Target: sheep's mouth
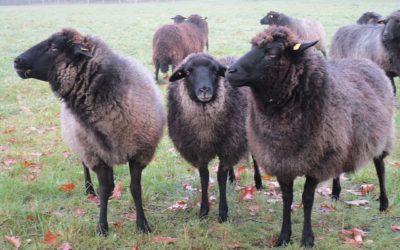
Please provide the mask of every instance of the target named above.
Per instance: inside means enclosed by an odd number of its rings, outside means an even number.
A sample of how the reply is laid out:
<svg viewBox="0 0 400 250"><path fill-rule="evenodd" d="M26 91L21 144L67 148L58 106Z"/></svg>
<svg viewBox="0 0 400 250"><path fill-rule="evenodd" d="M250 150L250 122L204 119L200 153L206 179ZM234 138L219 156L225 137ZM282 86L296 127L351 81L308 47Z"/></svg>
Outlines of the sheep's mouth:
<svg viewBox="0 0 400 250"><path fill-rule="evenodd" d="M31 77L32 70L28 68L25 69L16 67L15 65L14 67L16 72L21 78L26 79Z"/></svg>

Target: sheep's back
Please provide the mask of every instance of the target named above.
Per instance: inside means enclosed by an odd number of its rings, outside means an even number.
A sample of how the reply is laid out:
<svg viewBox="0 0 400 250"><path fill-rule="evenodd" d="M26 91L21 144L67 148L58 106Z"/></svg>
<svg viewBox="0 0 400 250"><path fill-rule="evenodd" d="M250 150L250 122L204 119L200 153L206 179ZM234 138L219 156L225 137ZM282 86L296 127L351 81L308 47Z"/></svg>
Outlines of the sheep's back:
<svg viewBox="0 0 400 250"><path fill-rule="evenodd" d="M320 22L316 21L317 20L299 19L294 19L294 21L290 22L289 27L292 30L297 34L302 41L306 41L309 42L318 40L316 47L318 50L325 51L325 39L326 35L323 27Z"/></svg>

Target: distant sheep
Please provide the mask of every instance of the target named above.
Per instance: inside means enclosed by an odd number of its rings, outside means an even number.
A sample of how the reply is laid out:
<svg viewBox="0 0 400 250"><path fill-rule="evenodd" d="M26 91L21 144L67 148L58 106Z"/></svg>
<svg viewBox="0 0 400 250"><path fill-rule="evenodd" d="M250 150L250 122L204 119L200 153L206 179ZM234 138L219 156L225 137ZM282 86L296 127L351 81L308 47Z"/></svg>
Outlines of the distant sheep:
<svg viewBox="0 0 400 250"><path fill-rule="evenodd" d="M176 15L176 16L171 18L173 21L174 19L174 23L183 23L187 18L181 15Z"/></svg>
<svg viewBox="0 0 400 250"><path fill-rule="evenodd" d="M364 58L371 60L380 66L391 80L394 93L396 92L396 88L393 77L400 75L400 48L399 44L400 34L400 25L397 24L400 22L400 10L394 12L383 20L382 21L383 25L348 25L340 28L335 34L332 40L329 54L331 59L347 58L351 58L355 59Z"/></svg>
<svg viewBox="0 0 400 250"><path fill-rule="evenodd" d="M287 27L297 34L299 38L303 41L313 41L318 40L316 47L326 57L325 37L326 37L324 29L320 22L315 20L301 19L297 19L275 11L269 11L267 15L260 20L260 24L269 25L285 26Z"/></svg>
<svg viewBox="0 0 400 250"><path fill-rule="evenodd" d="M206 46L208 51L208 25L204 18L198 15L190 15L185 22L164 25L157 30L154 35L152 44L153 50L153 63L155 66L155 77L157 81L160 68L163 73L168 72L169 65L172 65L172 71L189 53L201 52L204 50L204 46Z"/></svg>
<svg viewBox="0 0 400 250"><path fill-rule="evenodd" d="M97 175L99 183L100 207L100 214L97 232L101 235L106 235L108 231L107 212L107 202L114 188L113 165L129 162L131 177L131 192L135 202L137 216L136 221L138 228L145 232L150 232L150 228L145 217L142 205L141 190L141 172L151 160L158 143L162 136L163 126L165 120L162 101L149 72L137 61L117 55L104 43L100 39L89 36L83 36L73 29L63 29L15 58L14 67L21 78L33 78L44 81L48 81L55 95L62 100L61 115L61 122L63 138L73 151L78 154L84 165L93 170Z"/></svg>
<svg viewBox="0 0 400 250"><path fill-rule="evenodd" d="M228 208L226 198L226 184L228 172L233 173L233 166L238 163L240 159L247 156L247 140L245 126L247 111L247 101L245 93L231 87L224 78L227 67L233 63L233 58L226 58L220 61L205 53L193 53L184 59L171 76L168 95L168 126L170 136L176 148L186 160L199 170L201 180L202 194L200 213L201 218L206 216L209 212L208 197L208 186L209 178L208 163L218 155L220 163L218 169L218 181L220 192L219 217L220 222L226 221L228 216ZM261 179L256 163L255 165L255 177L257 188L261 188Z"/></svg>
<svg viewBox="0 0 400 250"><path fill-rule="evenodd" d="M378 24L378 22L382 19L382 15L379 14L375 12L366 12L357 20L357 24L374 24L372 25Z"/></svg>
<svg viewBox="0 0 400 250"><path fill-rule="evenodd" d="M304 224L301 245L306 246L313 246L314 242L311 220L311 213L314 200L315 189L320 182L339 175L344 172L352 172L365 165L368 161L373 160L377 171L383 173L380 183L380 210L387 210L388 204L384 179L384 159L392 150L394 135L395 100L389 80L378 66L368 60L347 59L327 61L309 49L317 42L300 43L296 35L286 27L274 26L256 35L252 40L252 49L231 66L227 75L228 82L236 87L250 86L252 93L247 129L249 147L256 160L266 171L270 175L276 176L281 187L283 199L283 222L281 232L277 242L278 246L289 243L291 234L291 206L293 198L293 180L300 175L306 177L302 200L304 207Z"/></svg>

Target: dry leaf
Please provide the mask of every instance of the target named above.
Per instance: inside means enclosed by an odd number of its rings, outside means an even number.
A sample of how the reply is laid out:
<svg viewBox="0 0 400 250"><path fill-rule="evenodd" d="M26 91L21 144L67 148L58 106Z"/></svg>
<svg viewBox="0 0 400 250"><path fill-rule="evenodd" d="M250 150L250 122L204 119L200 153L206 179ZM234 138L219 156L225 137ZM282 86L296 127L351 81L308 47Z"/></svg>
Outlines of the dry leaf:
<svg viewBox="0 0 400 250"><path fill-rule="evenodd" d="M241 199L244 200L252 200L255 192L256 190L255 186L247 186L242 190Z"/></svg>
<svg viewBox="0 0 400 250"><path fill-rule="evenodd" d="M113 191L112 197L110 198L115 199L120 199L121 197L122 190L123 186L122 188L122 183L120 180L115 187Z"/></svg>
<svg viewBox="0 0 400 250"><path fill-rule="evenodd" d="M257 204L253 204L251 205L250 205L247 207L250 212L249 213L249 214L254 216L255 215L256 215L259 210L260 210L261 206Z"/></svg>
<svg viewBox="0 0 400 250"><path fill-rule="evenodd" d="M90 194L90 195L87 196L87 200L92 203L97 204L95 205L100 206L100 200L98 196Z"/></svg>
<svg viewBox="0 0 400 250"><path fill-rule="evenodd" d="M233 244L228 244L228 248L231 249L241 249L242 248L240 244L238 243L231 243Z"/></svg>
<svg viewBox="0 0 400 250"><path fill-rule="evenodd" d="M319 210L322 212L326 212L324 213L336 211L336 207L332 204L327 204L323 203L325 204L321 204Z"/></svg>
<svg viewBox="0 0 400 250"><path fill-rule="evenodd" d="M130 213L125 213L126 218L130 221L136 221L136 216L137 218L136 213L128 212Z"/></svg>
<svg viewBox="0 0 400 250"><path fill-rule="evenodd" d="M125 221L116 221L111 224L116 228L122 228L125 223Z"/></svg>
<svg viewBox="0 0 400 250"><path fill-rule="evenodd" d="M303 208L303 204L301 203L295 204L297 203L292 203L291 207L291 211L294 212L301 208Z"/></svg>
<svg viewBox="0 0 400 250"><path fill-rule="evenodd" d="M168 237L156 236L154 237L153 238L153 242L160 242L165 245L172 244L176 242L177 240L177 238Z"/></svg>
<svg viewBox="0 0 400 250"><path fill-rule="evenodd" d="M240 180L241 175L246 172L247 172L247 170L246 166L242 165L243 166L238 167L235 172L235 176L236 180Z"/></svg>
<svg viewBox="0 0 400 250"><path fill-rule="evenodd" d="M350 205L359 206L363 206L368 204L369 202L366 200L354 200L352 201L345 201L346 204Z"/></svg>
<svg viewBox="0 0 400 250"><path fill-rule="evenodd" d="M139 250L139 245L137 244L134 246L133 246L132 250Z"/></svg>
<svg viewBox="0 0 400 250"><path fill-rule="evenodd" d="M56 243L57 239L57 235L53 233L50 230L45 234L43 242L46 244L51 245L55 243Z"/></svg>
<svg viewBox="0 0 400 250"><path fill-rule="evenodd" d="M76 208L74 211L74 213L75 217L80 218L84 216L85 215L85 211L81 208Z"/></svg>
<svg viewBox="0 0 400 250"><path fill-rule="evenodd" d="M344 244L349 245L353 247L361 247L363 244L363 242L357 241L354 239L350 239L352 238L345 237Z"/></svg>
<svg viewBox="0 0 400 250"><path fill-rule="evenodd" d="M68 151L64 151L63 154L64 158L67 158L71 156L72 154L72 153Z"/></svg>
<svg viewBox="0 0 400 250"><path fill-rule="evenodd" d="M16 159L12 158L8 159L7 159L3 161L4 165L9 166L13 165L18 161Z"/></svg>
<svg viewBox="0 0 400 250"><path fill-rule="evenodd" d="M392 232L400 232L400 225L392 225L391 228Z"/></svg>
<svg viewBox="0 0 400 250"><path fill-rule="evenodd" d="M18 249L21 245L20 238L17 236L5 236L5 240L9 243L13 245Z"/></svg>
<svg viewBox="0 0 400 250"><path fill-rule="evenodd" d="M186 197L182 199L177 201L176 202L175 204L169 207L168 208L168 209L173 211L184 210L188 209L187 200L188 202L188 197Z"/></svg>
<svg viewBox="0 0 400 250"><path fill-rule="evenodd" d="M326 197L330 197L330 196L332 192L331 188L324 186L321 187L317 189L317 193L318 193L322 196Z"/></svg>
<svg viewBox="0 0 400 250"><path fill-rule="evenodd" d="M261 178L266 181L268 181L272 179L274 177L272 176L266 175L262 175Z"/></svg>
<svg viewBox="0 0 400 250"><path fill-rule="evenodd" d="M73 248L71 244L67 242L64 242L64 243L60 245L57 249L58 250L73 250Z"/></svg>
<svg viewBox="0 0 400 250"><path fill-rule="evenodd" d="M67 183L69 184L64 184L59 186L59 190L63 192L68 193L72 191L75 187L76 185L72 183Z"/></svg>
<svg viewBox="0 0 400 250"><path fill-rule="evenodd" d="M375 185L373 184L362 184L364 185L360 185L362 186L360 187L362 195L364 195L372 191L373 189L374 191Z"/></svg>

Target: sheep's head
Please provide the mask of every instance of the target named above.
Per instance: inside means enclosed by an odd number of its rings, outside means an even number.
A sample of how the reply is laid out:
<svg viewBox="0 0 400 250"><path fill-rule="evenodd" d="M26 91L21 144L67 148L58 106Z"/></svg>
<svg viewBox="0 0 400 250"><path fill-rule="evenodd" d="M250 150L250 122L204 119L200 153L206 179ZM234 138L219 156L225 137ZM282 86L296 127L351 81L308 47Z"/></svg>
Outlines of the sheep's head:
<svg viewBox="0 0 400 250"><path fill-rule="evenodd" d="M383 19L377 22L380 24L384 24L385 26L383 30L382 37L383 41L386 42L396 43L400 42L400 10L394 12L390 15L384 19Z"/></svg>
<svg viewBox="0 0 400 250"><path fill-rule="evenodd" d="M206 20L207 20L207 17L204 17L204 18L199 15L195 14L193 14L189 16L186 21L192 23L193 23L200 27L208 27L208 24Z"/></svg>
<svg viewBox="0 0 400 250"><path fill-rule="evenodd" d="M278 26L273 26L256 35L251 41L252 47L250 51L240 58L236 62L229 70L227 76L230 84L237 87L244 86L249 86L257 90L264 92L268 92L268 97L277 96L282 90L282 88L289 88L289 86L283 86L285 80L288 76L291 65L295 62L299 62L307 49L315 45L318 41L306 43L300 43L296 35L286 27Z"/></svg>
<svg viewBox="0 0 400 250"><path fill-rule="evenodd" d="M185 59L177 68L173 73L169 80L172 82L177 80L184 79L180 84L186 84L186 88L191 99L196 102L201 103L206 103L212 101L216 98L218 87L218 83L221 77L225 77L225 72L227 68L209 55L204 53L195 53L197 54L192 54L185 58Z"/></svg>
<svg viewBox="0 0 400 250"><path fill-rule="evenodd" d="M381 20L382 16L379 14L375 12L366 12L357 20L357 24L378 24L378 21Z"/></svg>
<svg viewBox="0 0 400 250"><path fill-rule="evenodd" d="M280 13L273 11L271 11L267 13L267 15L260 20L260 23L264 25L274 25L278 24L279 19L281 15Z"/></svg>
<svg viewBox="0 0 400 250"><path fill-rule="evenodd" d="M71 29L64 29L60 32L55 33L45 40L37 44L18 56L14 61L14 67L16 71L21 78L33 78L45 81L49 81L49 75L54 69L54 65L61 60L73 62L92 57L85 38L76 31Z"/></svg>
<svg viewBox="0 0 400 250"><path fill-rule="evenodd" d="M187 18L181 15L175 15L177 16L170 18L175 21L173 22L175 23L180 23L184 22Z"/></svg>

